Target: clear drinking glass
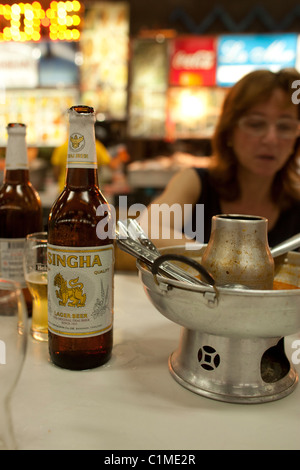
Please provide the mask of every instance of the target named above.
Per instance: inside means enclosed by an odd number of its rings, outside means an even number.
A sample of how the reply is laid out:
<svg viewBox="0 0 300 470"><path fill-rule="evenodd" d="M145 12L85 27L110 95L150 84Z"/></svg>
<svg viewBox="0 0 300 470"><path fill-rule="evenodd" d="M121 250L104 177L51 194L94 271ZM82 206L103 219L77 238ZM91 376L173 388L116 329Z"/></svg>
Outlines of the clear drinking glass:
<svg viewBox="0 0 300 470"><path fill-rule="evenodd" d="M17 448L14 435L11 415L10 404L12 394L17 383L21 372L25 357L27 344L27 325L28 321L27 308L24 299L21 287L18 283L0 278L0 450L14 450Z"/></svg>
<svg viewBox="0 0 300 470"><path fill-rule="evenodd" d="M47 289L47 232L40 232L27 235L25 244L24 259L24 272L26 283L32 296L33 301L32 312L32 316L31 333L34 338L39 341L48 341L48 312Z"/></svg>

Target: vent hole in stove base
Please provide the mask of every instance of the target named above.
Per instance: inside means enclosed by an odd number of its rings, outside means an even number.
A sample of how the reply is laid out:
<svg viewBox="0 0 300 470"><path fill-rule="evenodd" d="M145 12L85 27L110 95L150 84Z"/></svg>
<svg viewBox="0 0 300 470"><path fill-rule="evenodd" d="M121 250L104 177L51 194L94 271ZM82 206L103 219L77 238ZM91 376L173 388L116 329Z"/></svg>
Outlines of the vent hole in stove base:
<svg viewBox="0 0 300 470"><path fill-rule="evenodd" d="M184 387L200 395L221 401L233 403L263 403L280 399L291 393L298 383L298 376L285 354L284 347L284 338L243 338L219 336L183 328L181 332L180 344L169 358L169 369L174 379Z"/></svg>
<svg viewBox="0 0 300 470"><path fill-rule="evenodd" d="M284 377L289 373L290 369L290 364L285 354L284 345L284 338L281 338L278 343L274 346L266 350L262 357L261 364L261 376L263 381L267 383L272 383L276 382Z"/></svg>

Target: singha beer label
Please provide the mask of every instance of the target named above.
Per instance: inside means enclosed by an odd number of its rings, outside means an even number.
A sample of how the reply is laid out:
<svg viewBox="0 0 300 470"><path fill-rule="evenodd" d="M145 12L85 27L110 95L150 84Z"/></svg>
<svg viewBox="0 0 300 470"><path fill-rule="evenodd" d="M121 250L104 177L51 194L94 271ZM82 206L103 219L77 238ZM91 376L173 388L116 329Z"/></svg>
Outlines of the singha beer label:
<svg viewBox="0 0 300 470"><path fill-rule="evenodd" d="M95 117L93 113L84 115L78 113L72 107L69 112L70 126L70 133L68 145L67 164L67 168L97 168L97 159L95 145L94 125Z"/></svg>
<svg viewBox="0 0 300 470"><path fill-rule="evenodd" d="M104 334L112 328L113 314L113 245L108 245L101 247L65 247L48 244L47 252L48 256L48 327L51 332L60 336L82 338Z"/></svg>

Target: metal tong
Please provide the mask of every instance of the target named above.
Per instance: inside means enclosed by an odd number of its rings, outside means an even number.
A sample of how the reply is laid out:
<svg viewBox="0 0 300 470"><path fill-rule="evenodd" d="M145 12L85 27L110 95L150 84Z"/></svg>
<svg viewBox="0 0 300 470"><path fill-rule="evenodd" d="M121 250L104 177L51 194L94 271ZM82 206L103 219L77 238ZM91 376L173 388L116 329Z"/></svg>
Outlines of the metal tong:
<svg viewBox="0 0 300 470"><path fill-rule="evenodd" d="M162 255L150 239L149 240L141 227L135 219L127 219L124 221L118 221L116 229L116 239L117 243L122 250L133 256L148 266L154 275L159 274L165 275L169 278L185 282L189 284L205 286L208 284L213 287L216 283L209 273L200 264L189 259L184 256L176 255ZM189 273L183 269L169 262L170 259L177 261L182 261L198 270L207 283L207 284Z"/></svg>
<svg viewBox="0 0 300 470"><path fill-rule="evenodd" d="M270 250L273 257L274 258L287 253L289 251L295 250L296 249L300 247L300 234L297 234L292 237L277 245Z"/></svg>

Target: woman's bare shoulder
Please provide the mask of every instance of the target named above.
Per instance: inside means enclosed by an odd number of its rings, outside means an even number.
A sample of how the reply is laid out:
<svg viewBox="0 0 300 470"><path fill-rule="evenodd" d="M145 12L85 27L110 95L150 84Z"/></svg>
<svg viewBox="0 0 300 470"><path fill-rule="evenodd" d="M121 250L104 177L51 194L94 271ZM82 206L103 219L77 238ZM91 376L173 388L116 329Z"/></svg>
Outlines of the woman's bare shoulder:
<svg viewBox="0 0 300 470"><path fill-rule="evenodd" d="M174 203L175 202L183 204L195 204L199 198L201 193L201 180L198 175L196 171L192 168L187 168L180 171L173 176L162 194L159 198L162 201L170 203Z"/></svg>

